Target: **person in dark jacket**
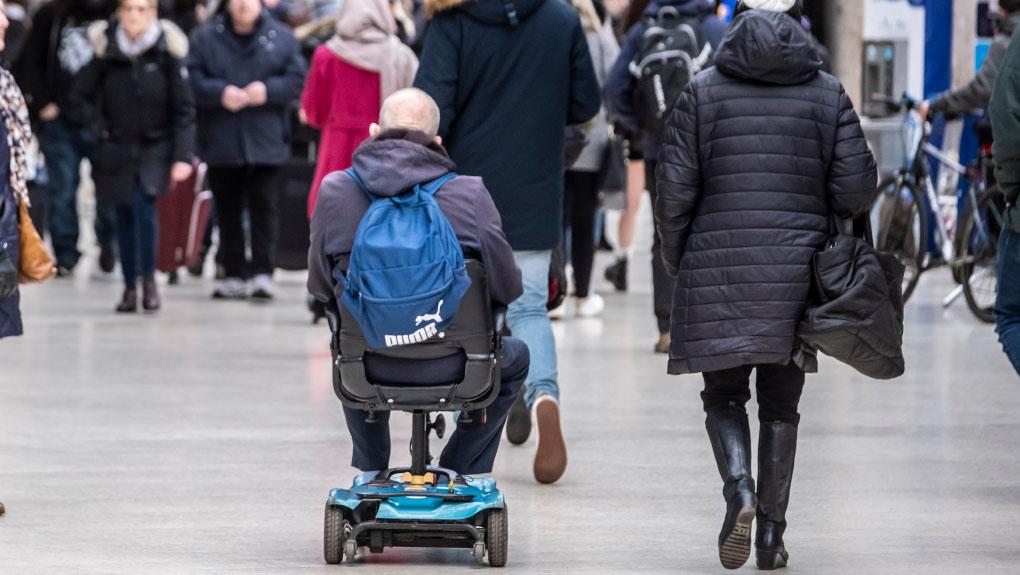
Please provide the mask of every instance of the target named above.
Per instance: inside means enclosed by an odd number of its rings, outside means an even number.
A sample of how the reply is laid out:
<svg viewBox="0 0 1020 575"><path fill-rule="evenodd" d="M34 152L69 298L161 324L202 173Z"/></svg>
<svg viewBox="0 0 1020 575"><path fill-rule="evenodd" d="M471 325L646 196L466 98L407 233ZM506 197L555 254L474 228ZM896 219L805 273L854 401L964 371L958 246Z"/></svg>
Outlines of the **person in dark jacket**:
<svg viewBox="0 0 1020 575"><path fill-rule="evenodd" d="M78 77L71 99L75 113L83 113L82 124L90 122L97 126L98 140L93 159L93 173L97 196L116 206L118 239L125 290L115 311L132 314L138 307L137 283L142 280L142 308L152 313L161 307L156 281L156 199L165 193L171 181L180 182L191 176L194 141L194 100L188 80L184 61L188 50L187 38L177 26L168 20L158 20L156 0L120 0L115 23L98 22L88 29L95 58Z"/></svg>
<svg viewBox="0 0 1020 575"><path fill-rule="evenodd" d="M247 278L253 279L251 297L263 300L273 299L272 278L278 230L277 198L281 182L280 168L290 157L289 130L286 111L301 95L307 70L298 43L289 29L269 15L258 0L227 0L227 10L193 32L188 66L198 111L198 154L209 166L208 178L216 203L226 279L215 288L213 297L219 299L248 298ZM246 207L249 213L251 233L251 261L247 258L243 218Z"/></svg>
<svg viewBox="0 0 1020 575"><path fill-rule="evenodd" d="M32 27L21 57L15 66L15 75L23 87L33 119L41 124L40 147L45 158L48 181L47 192L49 207L48 225L60 276L69 276L82 256L77 247L79 236L79 217L77 207L77 193L80 182L81 161L90 155L95 141L95 134L90 127L79 123L70 98L75 81L94 56L87 34L88 27L98 21L107 21L115 7L113 0L55 0L40 8L33 19ZM99 264L104 273L112 271L115 265L113 208L99 202L95 229L101 250Z"/></svg>
<svg viewBox="0 0 1020 575"><path fill-rule="evenodd" d="M1008 48L989 108L994 138L993 150L996 169L995 173L997 182L1007 202L1006 221L1001 232L998 254L998 276L996 310L997 331L1004 350L1019 375L1020 373L1020 208L1017 203L1020 198L1020 36L1014 36Z"/></svg>
<svg viewBox="0 0 1020 575"><path fill-rule="evenodd" d="M553 483L566 471L567 453L560 426L555 342L546 308L552 250L560 243L563 205L564 135L566 125L583 124L595 117L601 108L600 90L579 17L568 3L557 0L427 0L426 9L433 18L426 32L415 85L434 97L442 113L439 133L463 173L482 177L500 213L511 246L524 278L525 294L509 307L508 322L512 331L530 347L532 365L524 397L511 415L507 430L512 443L524 443L531 431L529 408L534 409L540 430L533 472L538 482Z"/></svg>
<svg viewBox="0 0 1020 575"><path fill-rule="evenodd" d="M675 279L670 374L703 373L706 426L724 486L727 510L719 541L721 561L726 568L738 568L749 558L751 523L757 514L756 558L761 569L785 566L788 557L783 542L799 419L798 406L805 379L804 371L791 361L797 344L795 330L811 298L812 260L829 236L831 217L850 219L868 212L876 194L877 169L850 100L835 77L819 71L822 64L800 19L801 0L743 0L736 9L734 22L715 56L715 68L699 74L675 103L659 156L657 220L665 266ZM752 475L750 435L745 403L751 398L749 377L756 370L760 423L758 492Z"/></svg>
<svg viewBox="0 0 1020 575"><path fill-rule="evenodd" d="M975 77L966 85L958 89L944 92L931 101L924 101L919 110L921 117L926 118L931 114L961 115L980 110L988 106L1014 31L1020 24L1020 0L998 0L1001 24L982 65Z"/></svg>
<svg viewBox="0 0 1020 575"><path fill-rule="evenodd" d="M440 113L434 101L418 89L404 89L393 94L383 103L379 125L371 125L372 139L358 147L352 165L371 192L379 197L392 197L408 192L416 185L432 181L456 169L437 136ZM495 305L507 307L523 293L521 276L501 226L499 214L480 177L458 176L437 191L434 198L466 251L477 254L485 268L490 295ZM370 205L370 200L346 172L335 172L324 179L311 225L308 289L319 301L337 311L345 287L336 279L346 272L358 227ZM460 423L440 459L440 466L465 474L489 473L492 467L508 411L519 392L529 369L528 347L518 339L503 338L502 386L495 402L487 408L487 417L473 417L474 423ZM381 423L367 424L365 412L343 408L354 443L353 466L367 472L389 468L390 447L387 411L375 414ZM389 372L387 379L395 381L417 381L420 374L395 365L377 365L372 368Z"/></svg>
<svg viewBox="0 0 1020 575"><path fill-rule="evenodd" d="M655 206L657 189L655 184L656 162L660 146L659 137L643 124L635 107L638 86L637 79L631 71L631 65L639 58L644 35L648 25L664 7L672 7L683 17L701 19L703 36L715 52L728 25L716 16L715 3L711 0L655 0L648 5L644 13L644 19L632 26L623 42L620 54L608 78L605 91L611 115L619 126L634 137L639 135L644 159L646 188ZM666 353L669 348L670 303L671 281L662 264L661 247L657 234L654 236L652 250L653 290L654 311L657 321L659 338L654 350L659 353Z"/></svg>

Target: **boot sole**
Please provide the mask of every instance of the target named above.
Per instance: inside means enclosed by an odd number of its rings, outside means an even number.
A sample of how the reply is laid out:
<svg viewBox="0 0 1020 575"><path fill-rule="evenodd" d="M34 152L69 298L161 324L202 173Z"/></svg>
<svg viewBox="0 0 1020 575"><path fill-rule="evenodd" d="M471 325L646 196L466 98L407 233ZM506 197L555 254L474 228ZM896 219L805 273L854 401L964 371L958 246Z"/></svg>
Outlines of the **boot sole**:
<svg viewBox="0 0 1020 575"><path fill-rule="evenodd" d="M738 514L734 528L720 544L719 551L720 560L723 567L730 570L738 569L745 565L750 556L751 546L751 528L756 512L756 507L744 507Z"/></svg>
<svg viewBox="0 0 1020 575"><path fill-rule="evenodd" d="M534 477L540 484L552 484L559 480L565 472L567 464L567 452L560 424L559 408L555 402L545 401L539 404L536 409L536 416L538 428L538 443L534 463Z"/></svg>
<svg viewBox="0 0 1020 575"><path fill-rule="evenodd" d="M532 431L532 425L531 416L524 400L525 388L522 386L520 393L512 406L507 420L506 431L508 441L514 445L522 445L528 440Z"/></svg>

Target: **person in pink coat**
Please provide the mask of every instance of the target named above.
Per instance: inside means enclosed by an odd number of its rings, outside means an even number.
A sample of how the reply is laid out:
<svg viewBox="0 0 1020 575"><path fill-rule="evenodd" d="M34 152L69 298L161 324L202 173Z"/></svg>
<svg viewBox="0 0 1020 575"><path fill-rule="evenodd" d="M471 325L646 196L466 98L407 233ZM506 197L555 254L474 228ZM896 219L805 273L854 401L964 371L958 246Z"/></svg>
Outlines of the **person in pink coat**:
<svg viewBox="0 0 1020 575"><path fill-rule="evenodd" d="M387 0L359 0L343 2L339 12L335 36L315 51L310 72L301 101L303 113L307 123L322 131L317 167L309 199L309 219L314 212L319 187L326 174L351 167L353 153L359 145L369 138L369 125L377 122L382 102L390 94L412 85L418 66L417 57L396 36L397 26Z"/></svg>

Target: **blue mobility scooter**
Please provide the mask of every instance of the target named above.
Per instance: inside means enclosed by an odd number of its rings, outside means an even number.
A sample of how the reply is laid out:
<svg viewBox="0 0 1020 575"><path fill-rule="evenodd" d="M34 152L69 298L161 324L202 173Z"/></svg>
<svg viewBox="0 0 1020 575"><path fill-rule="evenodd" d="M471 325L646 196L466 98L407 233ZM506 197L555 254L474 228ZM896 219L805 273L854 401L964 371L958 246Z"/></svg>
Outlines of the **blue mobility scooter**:
<svg viewBox="0 0 1020 575"><path fill-rule="evenodd" d="M335 362L334 389L343 406L367 412L369 423L379 411L403 411L412 413L411 467L385 469L372 477L358 475L349 489L332 489L325 506L324 557L329 565L354 560L358 549L365 546L374 554L388 547L438 547L471 549L475 560L481 564L487 555L490 567L505 567L508 549L508 521L506 503L493 478L464 477L454 471L430 466L429 437L432 432L442 439L447 424L441 412L459 411L462 422L478 415L499 396L502 335L506 310L492 310L483 266L476 260L466 261L472 284L462 301L459 312L447 330L423 343L388 349L370 349L355 318L340 304L340 317L330 314ZM462 358L457 370L446 374L429 373L430 384L373 380L372 362L384 357L387 361L410 362L426 371L430 361L453 356Z"/></svg>

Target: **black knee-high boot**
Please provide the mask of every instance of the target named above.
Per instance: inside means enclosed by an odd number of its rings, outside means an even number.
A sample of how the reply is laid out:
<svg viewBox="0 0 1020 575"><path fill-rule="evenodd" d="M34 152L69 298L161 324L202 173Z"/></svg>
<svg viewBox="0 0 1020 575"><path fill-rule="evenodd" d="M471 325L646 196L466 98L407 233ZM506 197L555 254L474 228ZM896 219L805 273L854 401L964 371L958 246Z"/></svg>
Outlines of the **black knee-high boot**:
<svg viewBox="0 0 1020 575"><path fill-rule="evenodd" d="M771 570L786 567L789 556L783 541L783 535L787 525L785 515L789 502L797 442L797 426L786 422L761 423L759 445L757 530L755 544L758 568L762 570Z"/></svg>
<svg viewBox="0 0 1020 575"><path fill-rule="evenodd" d="M757 506L754 481L751 469L751 444L748 419L745 409L732 404L726 409L708 412L706 420L706 426L720 474L724 482L723 492L727 505L725 520L719 538L720 563L727 569L737 569L743 566L750 556L751 538L751 527Z"/></svg>

